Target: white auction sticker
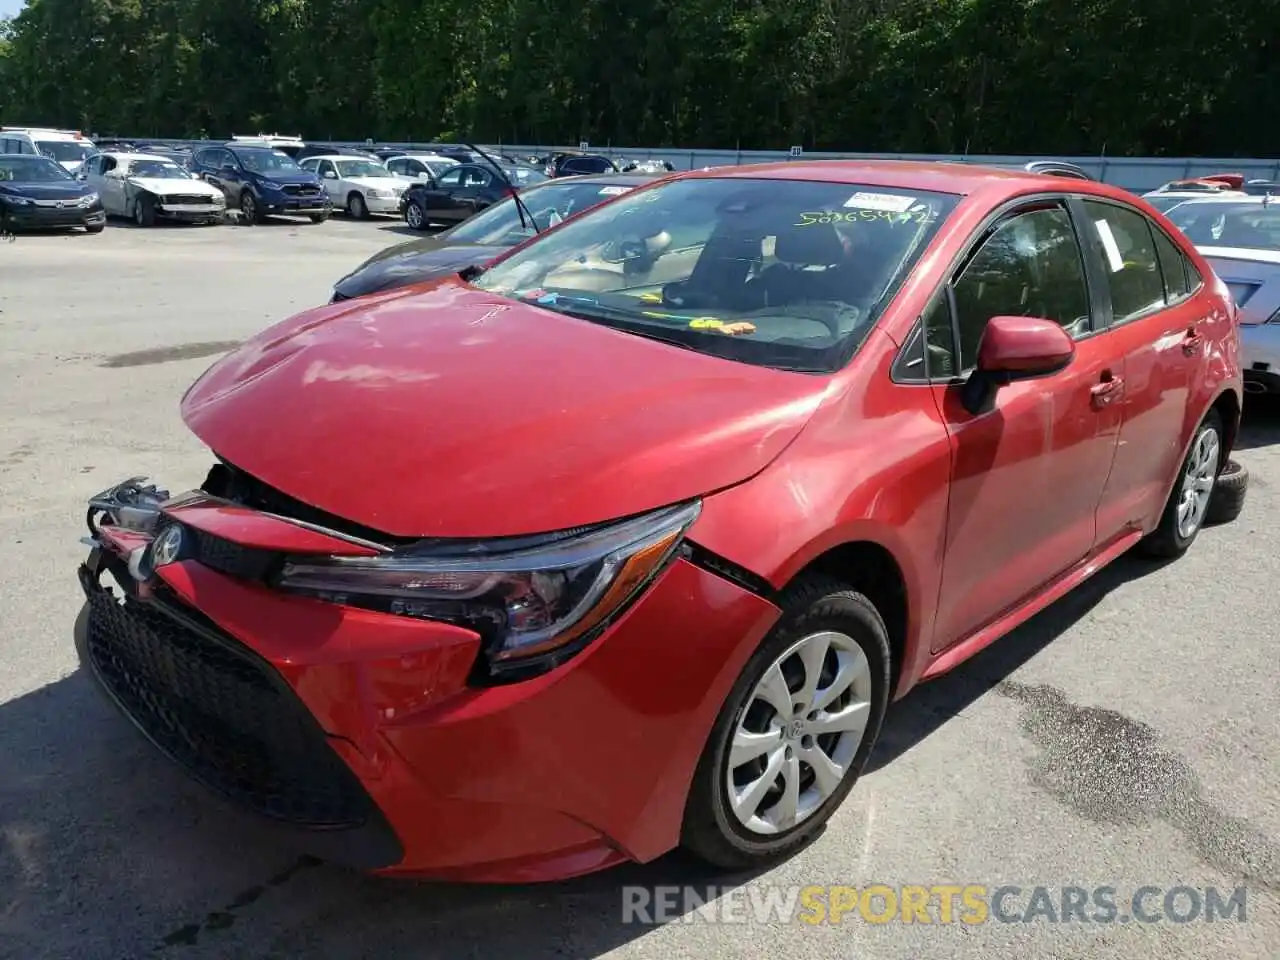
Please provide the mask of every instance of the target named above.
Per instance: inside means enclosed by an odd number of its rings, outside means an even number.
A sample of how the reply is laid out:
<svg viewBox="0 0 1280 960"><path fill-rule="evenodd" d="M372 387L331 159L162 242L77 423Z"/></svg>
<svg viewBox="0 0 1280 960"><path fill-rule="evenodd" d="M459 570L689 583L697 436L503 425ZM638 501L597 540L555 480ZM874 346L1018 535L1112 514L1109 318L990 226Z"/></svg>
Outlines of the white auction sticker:
<svg viewBox="0 0 1280 960"><path fill-rule="evenodd" d="M843 205L847 208L874 210L898 213L906 212L916 201L914 197L898 195L860 192L855 194Z"/></svg>
<svg viewBox="0 0 1280 960"><path fill-rule="evenodd" d="M599 195L604 196L611 196L624 194L628 192L631 188L623 186L605 186L599 190Z"/></svg>

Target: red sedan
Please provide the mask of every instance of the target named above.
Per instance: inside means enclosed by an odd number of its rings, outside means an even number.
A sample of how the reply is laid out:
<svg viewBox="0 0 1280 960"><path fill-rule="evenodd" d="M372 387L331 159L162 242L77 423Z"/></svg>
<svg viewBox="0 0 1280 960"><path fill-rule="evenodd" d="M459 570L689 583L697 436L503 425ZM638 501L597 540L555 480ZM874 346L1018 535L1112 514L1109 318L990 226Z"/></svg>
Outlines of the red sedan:
<svg viewBox="0 0 1280 960"><path fill-rule="evenodd" d="M86 669L153 743L206 784L299 832L317 855L383 873L490 881L548 880L654 858L680 845L727 869L775 860L809 841L856 784L891 700L961 663L1134 546L1169 557L1187 550L1205 522L1229 519L1243 504L1245 474L1229 461L1243 396L1235 306L1198 252L1141 200L1100 183L958 165L820 161L711 170L667 179L623 195L516 248L484 270L312 310L274 326L215 364L182 399L182 416L215 462L202 489L178 497L135 480L93 498L77 641Z"/></svg>

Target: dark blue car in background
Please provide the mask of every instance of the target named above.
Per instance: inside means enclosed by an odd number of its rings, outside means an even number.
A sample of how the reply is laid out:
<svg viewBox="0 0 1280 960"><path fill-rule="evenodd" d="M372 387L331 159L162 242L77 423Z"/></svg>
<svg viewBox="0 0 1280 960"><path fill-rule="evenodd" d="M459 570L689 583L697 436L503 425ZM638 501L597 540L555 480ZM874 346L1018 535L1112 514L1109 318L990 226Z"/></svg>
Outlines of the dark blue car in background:
<svg viewBox="0 0 1280 960"><path fill-rule="evenodd" d="M0 236L22 229L37 229L81 227L90 233L101 233L106 224L106 216L99 195L70 174L59 164L43 156L5 154L0 156Z"/></svg>
<svg viewBox="0 0 1280 960"><path fill-rule="evenodd" d="M326 221L332 212L332 204L316 175L303 169L290 156L266 146L249 146L234 142L219 146L204 147L195 151L189 165L191 170L211 184L221 189L226 196L227 208L240 210L242 222L249 224L261 223L268 216L305 216L315 223Z"/></svg>

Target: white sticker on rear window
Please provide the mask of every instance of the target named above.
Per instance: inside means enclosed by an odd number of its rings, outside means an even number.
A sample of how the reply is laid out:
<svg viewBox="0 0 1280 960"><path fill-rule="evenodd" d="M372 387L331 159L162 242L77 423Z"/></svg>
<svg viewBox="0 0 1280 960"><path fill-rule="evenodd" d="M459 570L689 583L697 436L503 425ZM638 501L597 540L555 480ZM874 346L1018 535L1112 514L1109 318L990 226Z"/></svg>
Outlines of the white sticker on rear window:
<svg viewBox="0 0 1280 960"><path fill-rule="evenodd" d="M863 192L857 192L843 205L847 208L875 210L898 213L906 212L916 201L914 197L898 195Z"/></svg>
<svg viewBox="0 0 1280 960"><path fill-rule="evenodd" d="M611 196L624 194L628 192L631 188L623 186L605 186L599 190L599 195L604 196Z"/></svg>
<svg viewBox="0 0 1280 960"><path fill-rule="evenodd" d="M1116 273L1120 272L1124 266L1124 261L1109 223L1104 219L1097 219L1095 224L1106 255L1111 272Z"/></svg>

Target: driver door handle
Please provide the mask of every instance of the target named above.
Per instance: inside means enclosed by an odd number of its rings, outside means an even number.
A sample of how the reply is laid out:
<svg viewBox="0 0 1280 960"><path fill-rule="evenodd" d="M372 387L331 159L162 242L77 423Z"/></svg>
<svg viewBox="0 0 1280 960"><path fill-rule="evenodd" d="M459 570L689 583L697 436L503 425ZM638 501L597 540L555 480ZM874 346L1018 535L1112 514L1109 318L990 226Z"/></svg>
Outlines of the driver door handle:
<svg viewBox="0 0 1280 960"><path fill-rule="evenodd" d="M1095 409L1100 409L1108 406L1122 395L1124 384L1123 378L1115 376L1109 371L1104 371L1100 382L1091 388L1091 402Z"/></svg>

